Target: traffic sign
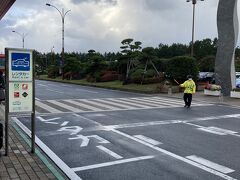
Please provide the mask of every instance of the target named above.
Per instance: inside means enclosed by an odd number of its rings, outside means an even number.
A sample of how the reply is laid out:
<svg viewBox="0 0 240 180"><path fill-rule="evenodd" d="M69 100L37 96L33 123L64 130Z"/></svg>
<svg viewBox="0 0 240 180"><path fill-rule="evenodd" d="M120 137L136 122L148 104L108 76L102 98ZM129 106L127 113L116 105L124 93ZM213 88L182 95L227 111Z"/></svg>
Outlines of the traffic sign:
<svg viewBox="0 0 240 180"><path fill-rule="evenodd" d="M32 72L33 68L32 66L33 62L32 57L32 52L26 51L9 50L9 60L8 64L9 70L9 81L32 81Z"/></svg>

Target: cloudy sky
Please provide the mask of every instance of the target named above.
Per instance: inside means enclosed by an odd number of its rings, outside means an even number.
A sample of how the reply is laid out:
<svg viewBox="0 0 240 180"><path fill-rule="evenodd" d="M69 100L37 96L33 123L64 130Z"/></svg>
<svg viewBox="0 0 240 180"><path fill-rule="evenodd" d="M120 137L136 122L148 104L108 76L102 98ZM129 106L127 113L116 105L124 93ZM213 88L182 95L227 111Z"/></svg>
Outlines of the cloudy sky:
<svg viewBox="0 0 240 180"><path fill-rule="evenodd" d="M28 34L25 38L25 47L37 50L41 52L50 52L53 45L55 52L61 52L61 18L59 12L52 7L47 6L44 4L49 3L60 9L64 8L65 11L72 10L65 16L65 51L70 52L87 52L90 48L100 52L115 52L120 51L121 41L126 38L132 38L143 43L143 47L151 46L156 48L159 43L169 44L176 43L183 43L188 44L191 40L192 12L192 4L185 1L187 0L50 0L46 1L40 0L16 0L16 2L0 22L0 53L3 52L5 47L22 47L21 35L11 32L14 30L18 32ZM218 0L197 1L196 10L196 14L195 39L212 38L217 37L216 17Z"/></svg>

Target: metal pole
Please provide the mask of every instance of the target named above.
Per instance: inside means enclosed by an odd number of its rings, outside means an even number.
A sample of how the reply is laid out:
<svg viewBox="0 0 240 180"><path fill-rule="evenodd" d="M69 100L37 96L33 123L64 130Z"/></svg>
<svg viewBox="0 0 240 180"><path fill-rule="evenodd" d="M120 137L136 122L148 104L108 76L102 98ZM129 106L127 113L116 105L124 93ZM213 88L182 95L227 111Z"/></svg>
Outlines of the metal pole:
<svg viewBox="0 0 240 180"><path fill-rule="evenodd" d="M32 134L31 132L32 138L32 145L31 152L34 153L35 153L35 56L33 52L32 53L32 78L33 78L32 81L32 104L33 108L32 106L31 121L31 130Z"/></svg>
<svg viewBox="0 0 240 180"><path fill-rule="evenodd" d="M22 44L23 48L24 50L24 40L25 36L24 38L24 32L22 36L22 40L23 46Z"/></svg>
<svg viewBox="0 0 240 180"><path fill-rule="evenodd" d="M196 1L193 0L193 15L192 30L192 40L191 53L191 57L193 57L194 51L194 33L195 19L195 7Z"/></svg>
<svg viewBox="0 0 240 180"><path fill-rule="evenodd" d="M62 58L61 56L62 62L62 66L64 63L64 19L65 17L64 10L62 7ZM64 75L63 66L62 69L62 79L64 79Z"/></svg>
<svg viewBox="0 0 240 180"><path fill-rule="evenodd" d="M8 156L9 148L8 149L9 143L9 134L8 130L9 126L8 127L9 121L9 93L8 95L9 89L9 69L8 71L9 65L8 67L9 59L9 53L8 49L5 49L6 60L5 61L5 74L6 78L5 95L5 156Z"/></svg>

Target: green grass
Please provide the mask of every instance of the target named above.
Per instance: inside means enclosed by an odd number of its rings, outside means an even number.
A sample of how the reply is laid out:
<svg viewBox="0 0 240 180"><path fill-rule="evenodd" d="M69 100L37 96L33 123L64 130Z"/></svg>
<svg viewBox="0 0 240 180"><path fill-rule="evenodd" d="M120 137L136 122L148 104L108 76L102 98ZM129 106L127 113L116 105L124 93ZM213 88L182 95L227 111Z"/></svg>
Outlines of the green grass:
<svg viewBox="0 0 240 180"><path fill-rule="evenodd" d="M146 84L142 85L138 84L130 84L124 85L123 86L122 81L116 81L104 82L100 82L94 83L88 82L84 79L80 80L62 80L61 77L58 77L54 79L50 78L46 78L48 77L45 75L41 75L40 78L42 80L46 80L59 82L75 84L91 86L104 88L115 89L119 90L136 92L149 93L157 93L161 92L159 90L160 83L150 84Z"/></svg>

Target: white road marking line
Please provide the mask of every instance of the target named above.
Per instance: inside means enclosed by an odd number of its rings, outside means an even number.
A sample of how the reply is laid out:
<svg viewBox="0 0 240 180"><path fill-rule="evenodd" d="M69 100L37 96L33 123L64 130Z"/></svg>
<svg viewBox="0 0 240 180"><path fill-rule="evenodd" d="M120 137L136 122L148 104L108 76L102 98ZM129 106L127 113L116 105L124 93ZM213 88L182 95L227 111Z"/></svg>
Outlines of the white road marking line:
<svg viewBox="0 0 240 180"><path fill-rule="evenodd" d="M83 91L96 94L99 94L99 92L89 90L77 89L77 91L81 91L79 92Z"/></svg>
<svg viewBox="0 0 240 180"><path fill-rule="evenodd" d="M157 103L161 105L168 106L176 105L181 106L183 105L183 102L175 101L174 102L165 100L155 99L154 98L155 103Z"/></svg>
<svg viewBox="0 0 240 180"><path fill-rule="evenodd" d="M133 109L134 107L121 104L117 102L109 101L110 99L110 97L108 101L108 99L95 99L98 101L104 103L110 104L114 106L125 108L129 109Z"/></svg>
<svg viewBox="0 0 240 180"><path fill-rule="evenodd" d="M71 100L63 100L66 102L70 102L68 103L74 104L81 107L91 110L95 111L99 111L104 110L93 106L88 105L77 101Z"/></svg>
<svg viewBox="0 0 240 180"><path fill-rule="evenodd" d="M134 137L135 137L146 142L155 146L162 144L161 142L155 140L150 138L143 135L134 135Z"/></svg>
<svg viewBox="0 0 240 180"><path fill-rule="evenodd" d="M36 118L43 122L46 122L53 121L61 119L61 117L58 117L49 119L45 119L40 116L37 116Z"/></svg>
<svg viewBox="0 0 240 180"><path fill-rule="evenodd" d="M221 132L227 134L234 134L239 133L231 130L215 127L213 126L210 127L208 127L208 129L214 130L218 132Z"/></svg>
<svg viewBox="0 0 240 180"><path fill-rule="evenodd" d="M164 105L160 102L154 100L150 98L142 97L138 98L130 98L131 101L137 101L142 104L146 104L150 106L162 106Z"/></svg>
<svg viewBox="0 0 240 180"><path fill-rule="evenodd" d="M107 99L94 99L97 101L104 103L111 104L111 105L123 108L127 109L125 108L130 109L137 109L135 108L134 107L123 104L121 104L115 101L114 103L114 101L110 101Z"/></svg>
<svg viewBox="0 0 240 180"><path fill-rule="evenodd" d="M57 93L64 94L65 92L58 91L51 89L47 88L46 90L51 91Z"/></svg>
<svg viewBox="0 0 240 180"><path fill-rule="evenodd" d="M77 114L73 113L75 114L71 114L77 117L81 117L79 116L81 115Z"/></svg>
<svg viewBox="0 0 240 180"><path fill-rule="evenodd" d="M108 154L116 159L122 159L123 157L112 151L101 145L97 146L96 147Z"/></svg>
<svg viewBox="0 0 240 180"><path fill-rule="evenodd" d="M37 86L44 86L44 87L48 85L42 84L37 84Z"/></svg>
<svg viewBox="0 0 240 180"><path fill-rule="evenodd" d="M108 115L98 113L96 114L89 114L86 116L91 117L104 117Z"/></svg>
<svg viewBox="0 0 240 180"><path fill-rule="evenodd" d="M59 124L56 122L46 122L44 123L53 124Z"/></svg>
<svg viewBox="0 0 240 180"><path fill-rule="evenodd" d="M40 99L35 97L35 101L36 100L40 101Z"/></svg>
<svg viewBox="0 0 240 180"><path fill-rule="evenodd" d="M166 121L162 120L164 121L155 121L149 122L135 123L125 124L113 125L103 126L106 128L114 129L127 128L131 128L138 127L147 126L160 125L173 124L180 123L183 121L177 120L172 120Z"/></svg>
<svg viewBox="0 0 240 180"><path fill-rule="evenodd" d="M70 121L65 121L60 125L62 126L66 126L69 122Z"/></svg>
<svg viewBox="0 0 240 180"><path fill-rule="evenodd" d="M119 110L119 108L104 104L101 102L100 103L98 102L93 101L85 99L80 99L81 102L86 102L86 103L95 105L106 108L112 110Z"/></svg>
<svg viewBox="0 0 240 180"><path fill-rule="evenodd" d="M129 102L129 99L124 99L126 98L122 99L119 99L121 98L115 99L111 98L110 100L114 102L121 103L132 106L143 108L148 108L149 106L139 104L138 102Z"/></svg>
<svg viewBox="0 0 240 180"><path fill-rule="evenodd" d="M177 100L168 98L156 97L153 97L149 98L159 102L175 103L179 104L183 104L183 100ZM197 106L195 105L201 106L206 105L204 106L211 105L213 104L207 103L204 104L192 102L192 106L193 105Z"/></svg>
<svg viewBox="0 0 240 180"><path fill-rule="evenodd" d="M110 143L110 142L103 138L97 135L84 136L80 134L78 135L74 136L76 137L68 138L70 140L74 140L81 139L82 141L81 145L80 146L80 147L84 147L88 146L90 140L88 139L90 138L94 138L98 140L98 143L103 144L105 144Z"/></svg>
<svg viewBox="0 0 240 180"><path fill-rule="evenodd" d="M55 100L50 100L46 101L49 102L53 104L55 104L65 109L69 110L73 112L82 112L83 110L75 108L71 106L65 104L57 101Z"/></svg>
<svg viewBox="0 0 240 180"><path fill-rule="evenodd" d="M213 131L215 130L208 129L208 127L203 127L199 128L196 128L199 130L210 133L218 135L227 135L227 134L219 132Z"/></svg>
<svg viewBox="0 0 240 180"><path fill-rule="evenodd" d="M98 126L102 126L102 124L95 121L91 119L85 117L78 114L71 114L82 119L83 119L87 121L91 121L90 122L97 125Z"/></svg>
<svg viewBox="0 0 240 180"><path fill-rule="evenodd" d="M201 157L199 157L195 155L193 155L185 157L187 158L201 164L206 166L212 169L214 169L225 174L231 173L235 171L235 170L229 168L218 164L210 161Z"/></svg>
<svg viewBox="0 0 240 180"><path fill-rule="evenodd" d="M196 129L207 132L214 134L221 135L230 135L238 137L240 137L240 135L236 134L239 133L231 130L229 130L216 127L206 127L199 125L187 122L188 121L183 121L184 124L187 124L192 126L199 127ZM207 119L209 120L209 118L203 118L202 120L205 121ZM211 118L210 120L212 120ZM192 120L191 121L192 123Z"/></svg>
<svg viewBox="0 0 240 180"><path fill-rule="evenodd" d="M91 138L89 137L97 139L99 142L97 143L106 144L111 143L109 141L97 135L89 135L91 136L87 136L87 137Z"/></svg>
<svg viewBox="0 0 240 180"><path fill-rule="evenodd" d="M150 106L154 106L159 107L157 106L162 106L162 104L155 101L149 99L139 98L131 98L128 100L135 101L136 101L142 104L144 104Z"/></svg>
<svg viewBox="0 0 240 180"><path fill-rule="evenodd" d="M177 99L164 98L156 97L150 97L152 98L148 98L154 100L155 101L164 102L168 103L168 102L172 103L176 103L181 104L183 103L183 100Z"/></svg>
<svg viewBox="0 0 240 180"><path fill-rule="evenodd" d="M237 133L237 132L229 130L216 127L200 127L202 128L198 128L201 130L210 132L214 133L215 131L216 134L219 133L219 135L232 135Z"/></svg>
<svg viewBox="0 0 240 180"><path fill-rule="evenodd" d="M72 140L81 139L82 141L80 147L84 147L88 146L90 140L89 139L87 136L84 136L80 134L81 135L76 135L76 137L69 138L67 139Z"/></svg>
<svg viewBox="0 0 240 180"><path fill-rule="evenodd" d="M123 136L133 140L151 148L156 150L169 156L179 160L196 167L201 169L205 171L213 174L227 180L238 180L234 178L220 172L213 169L207 167L203 165L188 159L184 157L182 157L178 155L166 150L150 144L139 139L122 132L118 130L114 129L112 129L112 131Z"/></svg>
<svg viewBox="0 0 240 180"><path fill-rule="evenodd" d="M48 106L48 105L43 103L39 101L35 101L36 105L49 112L54 113L60 113L63 111L60 111L50 106Z"/></svg>
<svg viewBox="0 0 240 180"><path fill-rule="evenodd" d="M42 149L44 149L44 151L62 171L71 179L78 180L82 180L75 172L60 159L50 148L46 145L36 136L35 135L36 144ZM12 117L12 120L15 121L18 126L30 137L31 137L31 131L24 125L15 117Z"/></svg>
<svg viewBox="0 0 240 180"><path fill-rule="evenodd" d="M87 166L72 168L73 171L75 172L87 170L94 169L98 168L111 166L121 164L132 162L134 162L144 160L151 159L155 157L153 156L142 156L140 157L132 158L120 160L109 162L98 164L91 165Z"/></svg>

